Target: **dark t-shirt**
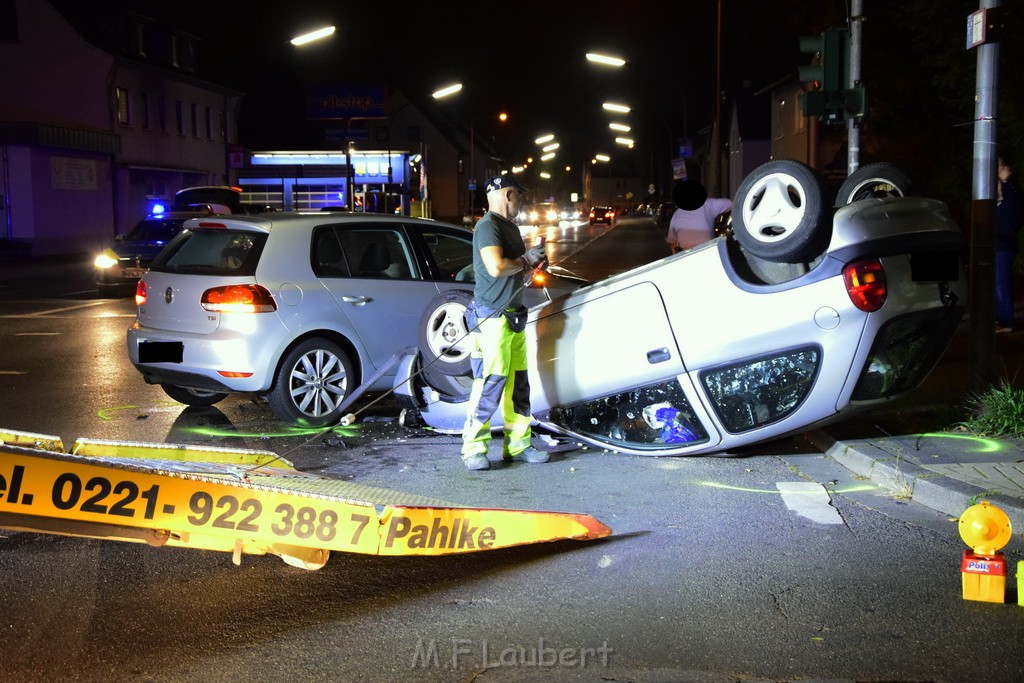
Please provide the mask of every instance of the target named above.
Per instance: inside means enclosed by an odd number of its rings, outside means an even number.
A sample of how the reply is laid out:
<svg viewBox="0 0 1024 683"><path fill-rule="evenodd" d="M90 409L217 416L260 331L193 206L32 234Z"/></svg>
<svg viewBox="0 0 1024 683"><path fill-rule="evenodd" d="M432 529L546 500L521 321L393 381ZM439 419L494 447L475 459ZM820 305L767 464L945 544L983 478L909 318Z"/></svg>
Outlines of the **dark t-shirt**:
<svg viewBox="0 0 1024 683"><path fill-rule="evenodd" d="M476 224L473 237L473 260L475 281L474 298L477 304L494 309L516 308L522 304L522 278L518 273L514 275L494 278L488 273L480 254L481 247L498 246L505 258L514 259L525 254L525 245L518 227L515 223L495 213L488 211Z"/></svg>

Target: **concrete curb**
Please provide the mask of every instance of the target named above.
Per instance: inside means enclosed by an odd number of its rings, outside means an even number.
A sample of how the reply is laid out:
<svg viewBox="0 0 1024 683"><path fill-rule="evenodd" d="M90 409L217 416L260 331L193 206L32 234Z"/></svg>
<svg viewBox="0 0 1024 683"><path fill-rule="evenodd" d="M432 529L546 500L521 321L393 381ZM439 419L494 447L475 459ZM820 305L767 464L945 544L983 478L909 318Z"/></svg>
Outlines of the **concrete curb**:
<svg viewBox="0 0 1024 683"><path fill-rule="evenodd" d="M896 492L909 492L912 500L940 512L958 518L967 508L983 499L987 500L1004 511L1009 516L1013 529L1024 529L1024 506L1020 500L1002 494L989 492L977 486L938 474L871 444L862 442L844 442L836 439L821 430L814 430L805 434L810 443L834 460L856 474L867 478L885 489Z"/></svg>

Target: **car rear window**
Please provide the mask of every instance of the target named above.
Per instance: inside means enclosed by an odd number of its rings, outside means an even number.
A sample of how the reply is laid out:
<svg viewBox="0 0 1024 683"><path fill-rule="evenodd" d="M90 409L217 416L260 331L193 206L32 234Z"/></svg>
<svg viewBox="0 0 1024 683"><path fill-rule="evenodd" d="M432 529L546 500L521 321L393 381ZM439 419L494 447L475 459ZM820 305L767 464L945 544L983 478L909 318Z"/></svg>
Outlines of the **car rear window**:
<svg viewBox="0 0 1024 683"><path fill-rule="evenodd" d="M185 231L161 252L151 266L151 270L158 272L215 275L254 275L259 258L267 239L267 233L219 229L200 229L193 231Z"/></svg>

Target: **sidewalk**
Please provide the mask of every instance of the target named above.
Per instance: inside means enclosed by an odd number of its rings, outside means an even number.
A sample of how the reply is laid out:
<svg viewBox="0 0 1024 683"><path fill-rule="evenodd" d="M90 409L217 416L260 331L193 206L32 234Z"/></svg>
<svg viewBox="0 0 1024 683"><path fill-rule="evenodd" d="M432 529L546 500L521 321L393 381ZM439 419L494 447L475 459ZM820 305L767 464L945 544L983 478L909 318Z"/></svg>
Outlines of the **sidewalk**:
<svg viewBox="0 0 1024 683"><path fill-rule="evenodd" d="M1016 532L1024 530L1024 440L1013 438L987 439L951 430L962 417L954 408L965 403L968 372L967 326L965 322L937 367L922 386L913 393L889 406L807 433L807 437L816 447L847 468L886 489L953 517L959 517L968 507L984 499L1006 512ZM1024 377L1024 329L995 336L997 376L1017 379L1016 386Z"/></svg>

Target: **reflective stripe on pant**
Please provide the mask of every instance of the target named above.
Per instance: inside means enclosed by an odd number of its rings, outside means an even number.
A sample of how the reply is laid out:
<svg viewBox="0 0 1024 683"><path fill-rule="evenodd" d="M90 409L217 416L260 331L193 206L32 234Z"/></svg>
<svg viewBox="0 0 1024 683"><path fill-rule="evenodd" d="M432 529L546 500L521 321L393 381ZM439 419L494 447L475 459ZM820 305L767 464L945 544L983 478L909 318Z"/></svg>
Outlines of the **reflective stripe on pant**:
<svg viewBox="0 0 1024 683"><path fill-rule="evenodd" d="M472 334L474 349L471 356L473 379L466 422L463 431L462 455L486 454L491 438L490 422L500 403L504 425L503 456L515 455L529 447L531 440L531 425L525 334L512 332L504 316L499 314L495 317L484 319Z"/></svg>

